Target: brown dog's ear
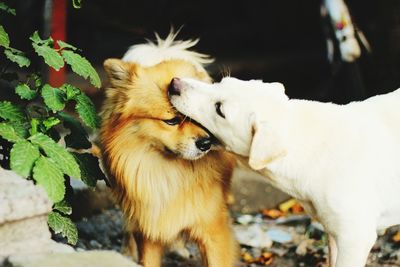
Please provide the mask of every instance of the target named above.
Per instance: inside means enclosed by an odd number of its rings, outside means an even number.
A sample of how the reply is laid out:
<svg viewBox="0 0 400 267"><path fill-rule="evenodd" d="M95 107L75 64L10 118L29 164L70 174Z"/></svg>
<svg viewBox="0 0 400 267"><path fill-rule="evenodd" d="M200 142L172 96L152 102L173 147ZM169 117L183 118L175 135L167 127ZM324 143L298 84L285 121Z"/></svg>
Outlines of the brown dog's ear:
<svg viewBox="0 0 400 267"><path fill-rule="evenodd" d="M258 121L253 113L252 118L253 136L251 144L248 163L251 168L255 170L260 170L266 167L270 163L275 160L281 157L286 155L286 150L282 141L282 137L277 134L275 129L272 128L267 122L263 121Z"/></svg>
<svg viewBox="0 0 400 267"><path fill-rule="evenodd" d="M136 73L138 69L138 66L132 63L121 61L123 60L111 58L106 60L105 60L103 64L105 70L111 83L126 82L132 81L132 80Z"/></svg>

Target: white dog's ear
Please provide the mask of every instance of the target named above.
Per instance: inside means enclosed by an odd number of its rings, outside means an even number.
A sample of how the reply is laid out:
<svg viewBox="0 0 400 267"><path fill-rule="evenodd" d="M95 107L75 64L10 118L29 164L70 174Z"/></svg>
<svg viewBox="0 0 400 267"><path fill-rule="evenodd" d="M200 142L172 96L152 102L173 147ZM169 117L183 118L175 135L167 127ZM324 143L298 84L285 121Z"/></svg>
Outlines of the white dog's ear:
<svg viewBox="0 0 400 267"><path fill-rule="evenodd" d="M276 129L273 129L267 122L263 121L258 121L255 115L253 113L251 116L252 123L252 127L253 136L250 149L249 158L249 165L252 169L256 170L260 170L266 167L270 163L280 157L286 155L286 150L283 145L281 137L276 133Z"/></svg>

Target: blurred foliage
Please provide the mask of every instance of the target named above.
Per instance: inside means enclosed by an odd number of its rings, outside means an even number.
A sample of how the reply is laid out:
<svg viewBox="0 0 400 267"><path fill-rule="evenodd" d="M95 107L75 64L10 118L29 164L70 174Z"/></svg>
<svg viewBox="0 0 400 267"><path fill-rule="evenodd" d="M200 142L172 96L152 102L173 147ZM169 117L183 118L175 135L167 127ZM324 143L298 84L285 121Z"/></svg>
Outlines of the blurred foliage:
<svg viewBox="0 0 400 267"><path fill-rule="evenodd" d="M66 200L67 184L71 177L81 180L91 187L95 186L98 179L102 177L98 160L91 153L71 153L70 148L82 150L93 146L88 139L88 134L82 123L90 129L96 129L99 125L99 119L92 102L86 94L75 86L68 84L55 88L44 82L39 74L30 68L31 62L29 54L12 47L10 37L3 25L0 25L0 49L9 61L1 63L0 81L14 88L15 94L20 98L16 102L0 101L0 133L3 158L9 164L2 164L23 177L34 181L36 185L43 187L54 204L53 211L49 214L48 221L49 225L53 231L66 237L69 243L73 244L77 243L77 228L68 216L71 212L71 208ZM43 40L36 30L30 38L33 51L43 60L45 64L57 71L66 65L70 66L73 72L82 77L89 80L94 87L98 88L102 85L99 76L88 60L78 53L79 49L69 44L59 40L55 41L51 37ZM16 10L0 2L0 11L8 16L16 16ZM21 71L29 73L25 79L20 79L17 72L9 72L8 67L14 63ZM81 121L65 111L67 105L75 105L75 110ZM61 135L66 129L70 132L64 137L65 145L60 140ZM80 1L74 0L73 5L80 8Z"/></svg>

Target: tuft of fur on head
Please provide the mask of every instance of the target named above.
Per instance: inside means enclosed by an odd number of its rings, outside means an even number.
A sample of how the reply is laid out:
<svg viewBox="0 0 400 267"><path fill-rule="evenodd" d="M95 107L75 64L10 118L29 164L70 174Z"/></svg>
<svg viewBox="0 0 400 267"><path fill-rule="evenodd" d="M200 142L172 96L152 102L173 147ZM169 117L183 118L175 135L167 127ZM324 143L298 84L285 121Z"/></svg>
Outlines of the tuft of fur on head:
<svg viewBox="0 0 400 267"><path fill-rule="evenodd" d="M132 45L122 58L123 61L136 63L144 67L148 67L156 65L164 61L173 60L181 60L186 61L194 65L198 71L204 71L204 65L211 63L215 60L208 55L188 50L195 46L200 39L178 40L175 39L179 32L174 33L172 30L165 39L161 39L159 35L155 32L156 42L148 41L148 43Z"/></svg>

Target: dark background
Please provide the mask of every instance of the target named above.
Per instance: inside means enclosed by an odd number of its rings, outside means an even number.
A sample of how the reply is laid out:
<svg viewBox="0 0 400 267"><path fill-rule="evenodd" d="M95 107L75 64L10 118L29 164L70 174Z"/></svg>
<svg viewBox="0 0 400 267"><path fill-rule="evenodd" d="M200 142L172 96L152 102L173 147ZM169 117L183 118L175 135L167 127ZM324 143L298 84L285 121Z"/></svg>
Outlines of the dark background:
<svg viewBox="0 0 400 267"><path fill-rule="evenodd" d="M216 60L209 69L216 80L229 71L232 76L244 79L262 79L266 81L279 81L285 84L288 95L292 97L344 103L380 93L388 92L400 87L400 0L347 0L355 23L362 29L371 45L372 53L363 52L362 56L355 64L339 63L331 64L327 61L325 44L324 25L319 12L320 0L251 0L245 1L219 0L187 1L147 0L138 1L126 0L82 0L82 9L74 9L69 2L67 18L67 41L83 50L83 54L100 70L103 60L110 57L121 57L130 45L142 42L147 38L154 39L154 32L158 32L163 38L167 35L171 26L178 28L183 25L178 38L201 38L196 50L212 55ZM2 17L0 22L5 24L12 40L10 45L24 51L32 50L28 38L36 29L43 29L43 12L44 0L15 0L6 2L17 9L17 18Z"/></svg>

